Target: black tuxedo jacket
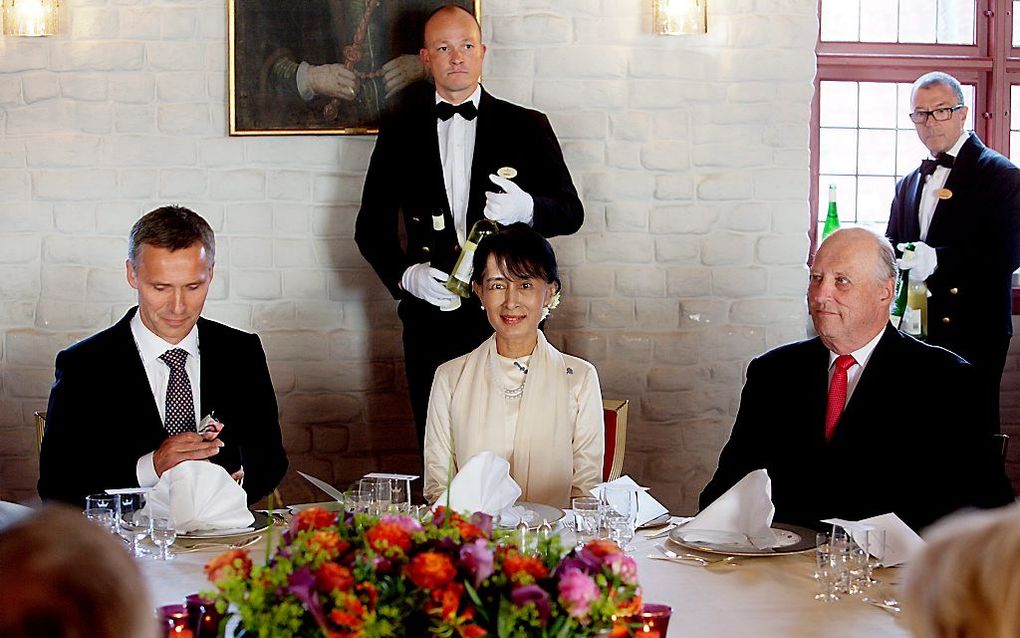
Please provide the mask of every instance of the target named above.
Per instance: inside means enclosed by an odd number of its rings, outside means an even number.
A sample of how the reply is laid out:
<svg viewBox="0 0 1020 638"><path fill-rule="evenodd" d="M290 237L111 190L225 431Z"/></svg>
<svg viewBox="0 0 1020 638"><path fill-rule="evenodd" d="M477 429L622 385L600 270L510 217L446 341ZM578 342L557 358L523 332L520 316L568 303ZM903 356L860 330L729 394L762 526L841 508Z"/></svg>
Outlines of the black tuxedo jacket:
<svg viewBox="0 0 1020 638"><path fill-rule="evenodd" d="M422 83L394 116L383 121L370 162L354 236L360 250L394 296L399 299L405 294L399 289L400 278L408 266L426 261L449 274L460 250L446 193L438 143L437 122L434 112L435 94L433 85ZM486 191L497 190L488 177L502 167L513 167L519 172L513 181L534 198L533 229L546 237L576 232L583 222L583 208L546 115L496 98L483 90L480 98L467 213L467 230L482 217ZM406 231L406 248L402 247L399 231L400 221Z"/></svg>
<svg viewBox="0 0 1020 638"><path fill-rule="evenodd" d="M986 147L972 132L961 148L944 187L953 193L949 199L939 200L930 225L926 241L937 253L937 269L926 282L932 295L928 300L928 341L952 350L967 359L986 348L983 342L991 338L998 344L1012 333L1011 276L1020 265L1020 170L1002 155ZM897 184L886 234L894 244L920 240L918 206L923 180L917 168Z"/></svg>
<svg viewBox="0 0 1020 638"><path fill-rule="evenodd" d="M46 432L41 446L39 496L83 506L85 496L105 489L137 486L136 463L140 457L155 450L167 437L130 329L135 307L114 325L58 353L55 363L55 380L48 403ZM289 465L282 443L277 404L264 353L258 337L200 317L198 322L201 372L201 416L213 412L225 426L219 437L226 445L212 459L232 472L243 464L245 475L243 486L251 503L275 489Z"/></svg>
<svg viewBox="0 0 1020 638"><path fill-rule="evenodd" d="M1012 501L1012 492L1000 462L983 434L988 428L971 422L989 418L973 389L975 378L973 367L949 351L920 342L888 326L876 347L829 442L824 435L827 402L829 351L818 338L779 347L751 361L732 434L720 457L718 471L699 497L702 509L754 469L766 468L771 478L776 521L818 528L822 518L837 517L855 520L892 511L916 530L963 506L996 506Z"/></svg>

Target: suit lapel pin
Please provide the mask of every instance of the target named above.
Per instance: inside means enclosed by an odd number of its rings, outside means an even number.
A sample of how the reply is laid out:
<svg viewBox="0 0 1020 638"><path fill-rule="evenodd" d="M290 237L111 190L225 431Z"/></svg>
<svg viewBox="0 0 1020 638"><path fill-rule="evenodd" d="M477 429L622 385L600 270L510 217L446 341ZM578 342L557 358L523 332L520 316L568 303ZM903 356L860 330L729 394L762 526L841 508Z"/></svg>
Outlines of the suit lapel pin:
<svg viewBox="0 0 1020 638"><path fill-rule="evenodd" d="M953 195L952 191L947 188L940 188L936 194L939 200L946 200L950 199Z"/></svg>
<svg viewBox="0 0 1020 638"><path fill-rule="evenodd" d="M502 167L497 170L497 175L506 179L512 179L516 177L518 173L516 169L512 167L506 166L507 167Z"/></svg>
<svg viewBox="0 0 1020 638"><path fill-rule="evenodd" d="M568 375L572 375L573 373L573 371L571 367L567 367L566 370L566 374Z"/></svg>

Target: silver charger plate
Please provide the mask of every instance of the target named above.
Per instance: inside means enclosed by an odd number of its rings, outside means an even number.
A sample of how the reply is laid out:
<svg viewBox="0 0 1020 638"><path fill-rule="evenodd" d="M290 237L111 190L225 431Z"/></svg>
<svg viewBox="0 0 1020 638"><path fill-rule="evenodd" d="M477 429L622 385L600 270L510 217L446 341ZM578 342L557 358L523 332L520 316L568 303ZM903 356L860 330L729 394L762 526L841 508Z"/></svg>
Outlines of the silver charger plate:
<svg viewBox="0 0 1020 638"><path fill-rule="evenodd" d="M527 502L518 502L513 505L516 507L522 507L529 511L529 515L525 519L529 525L529 529L537 529L545 520L553 525L565 516L565 512L560 508L544 504ZM519 518L515 516L506 520L501 516L495 527L502 529L514 529L519 522Z"/></svg>
<svg viewBox="0 0 1020 638"><path fill-rule="evenodd" d="M254 521L251 525L241 528L206 530L197 530L187 533L178 534L177 538L185 540L223 540L249 536L263 532L268 529L271 523L270 517L264 512L253 512Z"/></svg>
<svg viewBox="0 0 1020 638"><path fill-rule="evenodd" d="M727 533L719 532L719 542L712 542L701 540L690 540L695 534L702 535L712 530L702 530L688 529L682 526L671 530L669 534L669 541L683 548L701 551L708 553L735 556L760 557L794 554L813 550L816 545L816 531L811 529L783 523L773 523L771 528L777 538L777 546L760 550L752 546L745 537L741 540L725 538Z"/></svg>

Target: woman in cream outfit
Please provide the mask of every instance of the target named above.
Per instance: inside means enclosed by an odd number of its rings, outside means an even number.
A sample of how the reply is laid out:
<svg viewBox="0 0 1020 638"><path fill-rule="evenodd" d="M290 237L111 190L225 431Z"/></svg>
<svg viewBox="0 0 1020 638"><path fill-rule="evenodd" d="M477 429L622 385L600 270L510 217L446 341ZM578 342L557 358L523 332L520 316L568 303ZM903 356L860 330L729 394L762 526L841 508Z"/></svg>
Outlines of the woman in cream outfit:
<svg viewBox="0 0 1020 638"><path fill-rule="evenodd" d="M603 415L598 373L589 362L560 352L550 345L538 326L558 300L560 286L554 252L547 241L524 224L514 224L482 240L475 255L472 289L480 299L495 334L471 352L439 366L430 394L425 439L425 497L432 502L442 494L450 477L473 456L488 449L510 462L510 475L522 488L521 500L569 508L571 497L584 495L601 480L604 449Z"/></svg>

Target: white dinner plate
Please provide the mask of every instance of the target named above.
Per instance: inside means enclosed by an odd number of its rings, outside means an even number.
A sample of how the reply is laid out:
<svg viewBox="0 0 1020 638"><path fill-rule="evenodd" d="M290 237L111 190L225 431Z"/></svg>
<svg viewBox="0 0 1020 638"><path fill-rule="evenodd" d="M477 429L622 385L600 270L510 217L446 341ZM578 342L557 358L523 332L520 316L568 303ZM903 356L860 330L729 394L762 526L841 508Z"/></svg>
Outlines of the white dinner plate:
<svg viewBox="0 0 1020 638"><path fill-rule="evenodd" d="M514 529L522 518L517 512L517 508L524 508L523 518L528 524L530 529L537 529L545 520L553 525L566 515L562 509L544 504L525 502L517 502L511 512L502 512L496 526L501 529Z"/></svg>
<svg viewBox="0 0 1020 638"><path fill-rule="evenodd" d="M177 538L185 540L208 540L212 539L219 540L231 539L237 537L242 537L249 536L263 532L269 528L271 519L265 512L253 512L254 522L247 527L226 529L204 530L197 530L187 533L178 534Z"/></svg>
<svg viewBox="0 0 1020 638"><path fill-rule="evenodd" d="M777 543L775 547L761 549L754 547L744 535L724 532L715 532L708 530L689 529L682 526L671 530L669 534L669 541L683 548L697 550L709 553L736 556L750 556L755 557L784 555L804 552L814 549L816 545L816 531L798 526L780 523L773 523L771 530L776 534Z"/></svg>

